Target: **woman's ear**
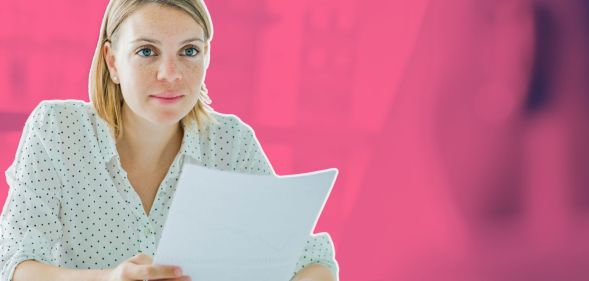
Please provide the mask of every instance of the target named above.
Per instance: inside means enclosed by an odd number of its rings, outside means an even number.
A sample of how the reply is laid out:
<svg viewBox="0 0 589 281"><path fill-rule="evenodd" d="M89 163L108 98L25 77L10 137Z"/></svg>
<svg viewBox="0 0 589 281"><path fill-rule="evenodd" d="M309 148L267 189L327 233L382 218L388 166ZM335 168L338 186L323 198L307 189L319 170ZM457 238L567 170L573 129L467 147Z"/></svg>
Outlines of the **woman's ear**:
<svg viewBox="0 0 589 281"><path fill-rule="evenodd" d="M109 71L111 80L116 83L120 82L119 81L115 63L115 53L113 48L112 47L111 42L108 41L104 43L103 48L103 54Z"/></svg>

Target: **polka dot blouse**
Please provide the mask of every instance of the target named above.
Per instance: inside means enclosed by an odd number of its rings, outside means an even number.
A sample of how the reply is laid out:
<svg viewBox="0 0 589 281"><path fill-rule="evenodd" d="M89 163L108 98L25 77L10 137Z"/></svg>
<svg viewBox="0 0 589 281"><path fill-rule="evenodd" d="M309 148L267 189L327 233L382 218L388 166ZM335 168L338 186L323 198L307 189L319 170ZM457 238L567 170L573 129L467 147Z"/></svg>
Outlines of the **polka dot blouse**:
<svg viewBox="0 0 589 281"><path fill-rule="evenodd" d="M125 171L122 167L113 137L106 122L98 116L90 103L70 100L66 101L43 101L33 112L27 121L19 144L15 160L6 172L6 178L10 188L0 219L0 281L11 280L16 264L31 259L68 268L91 269L112 268L140 252L154 256L181 170L182 165L186 159L208 167L245 173L273 175L274 172L251 128L234 115L212 113L219 122L202 131L194 124L184 127L184 134L180 150L160 186L150 213L146 215L139 196L130 184ZM293 276L306 265L317 263L327 266L337 279L338 268L331 239L327 233L310 235L294 269Z"/></svg>

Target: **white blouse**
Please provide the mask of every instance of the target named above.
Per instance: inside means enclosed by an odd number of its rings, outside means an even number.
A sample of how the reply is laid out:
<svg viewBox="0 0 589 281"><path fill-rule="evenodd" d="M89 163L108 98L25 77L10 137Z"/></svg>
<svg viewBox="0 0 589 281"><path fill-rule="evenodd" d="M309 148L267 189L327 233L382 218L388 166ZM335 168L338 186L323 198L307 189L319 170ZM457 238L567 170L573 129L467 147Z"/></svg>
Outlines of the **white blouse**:
<svg viewBox="0 0 589 281"><path fill-rule="evenodd" d="M201 132L194 122L185 128L181 147L157 192L155 200L148 215L144 211L140 198L131 185L123 168L107 123L97 115L91 103L70 100L66 101L43 101L32 113L26 123L14 162L5 173L10 188L0 219L0 281L11 281L16 264L30 259L67 268L92 269L112 268L140 252L154 256L184 161L189 157L191 162L220 169L246 173L271 175L275 174L252 129L236 116L213 112L213 116L220 122ZM308 264L317 263L327 266L338 280L339 270L330 236L326 233L310 235L292 275Z"/></svg>

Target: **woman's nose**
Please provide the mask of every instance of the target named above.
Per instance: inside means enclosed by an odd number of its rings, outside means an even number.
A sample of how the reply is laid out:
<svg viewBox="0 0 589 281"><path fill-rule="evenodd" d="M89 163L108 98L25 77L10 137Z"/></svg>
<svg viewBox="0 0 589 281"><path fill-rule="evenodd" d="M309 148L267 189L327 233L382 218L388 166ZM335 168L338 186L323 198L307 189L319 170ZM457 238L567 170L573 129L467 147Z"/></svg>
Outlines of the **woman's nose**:
<svg viewBox="0 0 589 281"><path fill-rule="evenodd" d="M177 61L174 59L176 58L166 57L168 58L163 58L163 59L159 67L157 78L159 80L165 80L169 82L174 82L183 78L182 77L180 70L179 72Z"/></svg>

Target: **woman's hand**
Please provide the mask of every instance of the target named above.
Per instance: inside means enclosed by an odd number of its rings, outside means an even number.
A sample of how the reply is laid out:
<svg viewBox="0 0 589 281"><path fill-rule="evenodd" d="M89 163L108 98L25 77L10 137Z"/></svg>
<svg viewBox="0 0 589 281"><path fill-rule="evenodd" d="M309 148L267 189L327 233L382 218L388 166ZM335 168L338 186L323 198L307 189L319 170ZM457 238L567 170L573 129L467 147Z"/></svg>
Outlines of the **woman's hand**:
<svg viewBox="0 0 589 281"><path fill-rule="evenodd" d="M182 276L182 272L180 268L176 266L162 265L153 265L153 258L148 255L141 253L123 262L115 268L105 270L103 281L125 281L148 280L158 280L181 281L191 281L190 277L186 276Z"/></svg>

